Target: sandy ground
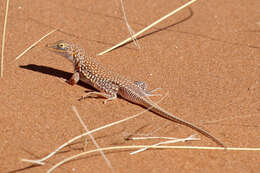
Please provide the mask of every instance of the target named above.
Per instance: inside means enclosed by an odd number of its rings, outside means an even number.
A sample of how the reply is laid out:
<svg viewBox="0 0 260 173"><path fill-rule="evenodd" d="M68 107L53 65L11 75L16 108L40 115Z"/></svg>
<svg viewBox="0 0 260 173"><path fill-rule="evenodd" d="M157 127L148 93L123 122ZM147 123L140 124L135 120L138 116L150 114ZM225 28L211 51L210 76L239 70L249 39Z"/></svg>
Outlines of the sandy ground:
<svg viewBox="0 0 260 173"><path fill-rule="evenodd" d="M67 148L49 160L45 166L36 166L20 161L21 158L36 159L43 157L71 138L85 132L71 108L74 104L90 130L114 121L122 119L139 112L144 109L121 99L103 105L103 99L88 99L81 102L77 100L91 87L80 83L72 87L59 79L69 79L73 69L70 63L63 58L45 49L45 44L62 39L71 41L80 45L86 49L89 55L95 55L128 37L129 35L120 10L120 2L103 0L95 1L52 0L40 1L21 0L10 2L7 27L4 66L4 77L0 79L0 173L7 173L42 173L47 171L52 165L65 158L82 151L83 139ZM146 81L150 89L162 87L162 94L169 92L169 96L160 103L163 108L184 119L205 128L229 147L260 147L260 7L259 0L226 0L213 1L199 0L195 4L171 17L139 37L138 42L141 48L137 50L133 42L97 58L101 62L113 70L137 80ZM260 156L258 151L220 151L177 149L156 149L130 156L130 150L121 150L105 152L116 172L248 172L252 173L260 170ZM186 127L165 120L149 112L133 120L93 134L101 147L142 144L152 144L159 141L125 141L124 136L131 134L148 134L160 128L152 135L159 136L184 137L198 133ZM125 0L124 5L129 22L134 30L138 31L164 15L182 5L185 1L167 0ZM94 172L112 172L98 152L68 163L59 168L54 172L75 172L79 173ZM41 37L53 29L61 29L44 40L17 61L13 61L16 56ZM207 146L217 146L205 136L199 135L202 140L177 144L178 145ZM2 39L5 5L5 0L0 2L0 39ZM87 150L94 149L93 143L89 142Z"/></svg>

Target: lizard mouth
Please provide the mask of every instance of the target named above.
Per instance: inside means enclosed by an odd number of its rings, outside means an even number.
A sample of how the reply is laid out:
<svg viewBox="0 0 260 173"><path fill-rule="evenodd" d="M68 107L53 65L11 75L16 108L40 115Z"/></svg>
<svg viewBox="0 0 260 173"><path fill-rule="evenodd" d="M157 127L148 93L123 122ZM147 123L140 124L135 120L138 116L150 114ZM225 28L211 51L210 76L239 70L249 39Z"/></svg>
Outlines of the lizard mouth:
<svg viewBox="0 0 260 173"><path fill-rule="evenodd" d="M54 44L47 44L44 46L50 50L50 51L55 53L56 54L61 55L70 61L73 61L73 58L71 54L65 50L61 50L57 45L57 43L52 43Z"/></svg>
<svg viewBox="0 0 260 173"><path fill-rule="evenodd" d="M58 48L56 44L46 44L45 47L51 49L57 49Z"/></svg>
<svg viewBox="0 0 260 173"><path fill-rule="evenodd" d="M52 43L54 44L46 44L45 47L54 52L59 53L64 53L64 50L60 50L57 45L58 44Z"/></svg>

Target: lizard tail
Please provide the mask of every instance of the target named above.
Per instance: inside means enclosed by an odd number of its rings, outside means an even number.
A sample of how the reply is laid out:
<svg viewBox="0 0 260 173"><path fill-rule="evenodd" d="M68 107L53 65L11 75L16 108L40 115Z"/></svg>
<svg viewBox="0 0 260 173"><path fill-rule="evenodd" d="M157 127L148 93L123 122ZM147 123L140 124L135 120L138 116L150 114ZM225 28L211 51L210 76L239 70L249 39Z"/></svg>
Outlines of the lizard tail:
<svg viewBox="0 0 260 173"><path fill-rule="evenodd" d="M150 111L156 114L161 117L171 121L173 121L182 125L189 127L194 130L200 133L214 141L214 142L222 147L226 148L226 147L220 140L213 136L208 132L199 127L179 118L175 116L163 109L158 105L154 103L149 102L149 107L145 106L148 108L152 106L154 107L150 108Z"/></svg>

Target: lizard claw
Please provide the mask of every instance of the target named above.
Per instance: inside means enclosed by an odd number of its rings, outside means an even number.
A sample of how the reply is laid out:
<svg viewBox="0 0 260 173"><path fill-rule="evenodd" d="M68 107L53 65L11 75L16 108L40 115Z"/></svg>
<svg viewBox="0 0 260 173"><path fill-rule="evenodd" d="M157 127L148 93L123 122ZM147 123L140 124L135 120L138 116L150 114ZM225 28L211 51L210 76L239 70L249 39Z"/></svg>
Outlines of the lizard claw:
<svg viewBox="0 0 260 173"><path fill-rule="evenodd" d="M81 101L85 99L85 98L86 97L82 96L77 100L80 101Z"/></svg>

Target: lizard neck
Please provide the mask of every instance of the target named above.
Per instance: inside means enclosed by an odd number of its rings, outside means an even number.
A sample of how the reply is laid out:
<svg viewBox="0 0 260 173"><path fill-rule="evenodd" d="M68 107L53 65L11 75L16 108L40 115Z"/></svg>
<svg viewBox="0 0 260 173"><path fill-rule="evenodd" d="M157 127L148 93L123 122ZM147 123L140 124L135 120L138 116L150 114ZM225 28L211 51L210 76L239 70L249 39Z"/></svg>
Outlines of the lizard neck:
<svg viewBox="0 0 260 173"><path fill-rule="evenodd" d="M76 47L75 46L72 50L70 55L72 59L71 59L74 65L79 64L80 64L84 61L85 57L86 57L85 52L83 49Z"/></svg>

